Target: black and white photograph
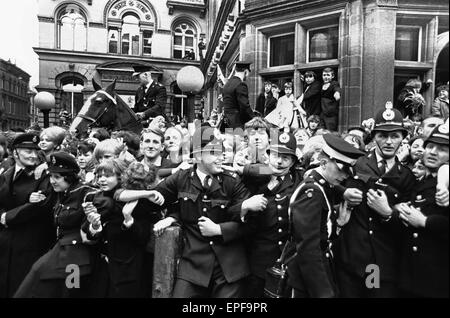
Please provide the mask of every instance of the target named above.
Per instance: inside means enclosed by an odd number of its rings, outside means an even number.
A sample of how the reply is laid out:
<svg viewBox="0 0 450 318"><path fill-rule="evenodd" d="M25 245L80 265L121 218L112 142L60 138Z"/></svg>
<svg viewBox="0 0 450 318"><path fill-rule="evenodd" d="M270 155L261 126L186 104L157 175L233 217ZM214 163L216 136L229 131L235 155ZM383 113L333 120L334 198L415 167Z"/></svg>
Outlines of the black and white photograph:
<svg viewBox="0 0 450 318"><path fill-rule="evenodd" d="M445 0L10 0L0 3L0 299L144 299L175 314L193 313L211 316L232 313L274 314L286 308L301 308L306 299L414 299L449 298L449 2Z"/></svg>

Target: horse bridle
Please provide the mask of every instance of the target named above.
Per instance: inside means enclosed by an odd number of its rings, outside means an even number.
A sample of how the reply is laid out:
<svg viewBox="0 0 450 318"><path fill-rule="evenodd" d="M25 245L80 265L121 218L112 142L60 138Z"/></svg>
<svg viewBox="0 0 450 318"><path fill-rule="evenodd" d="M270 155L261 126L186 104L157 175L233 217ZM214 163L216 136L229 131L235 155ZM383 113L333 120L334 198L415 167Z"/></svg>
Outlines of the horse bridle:
<svg viewBox="0 0 450 318"><path fill-rule="evenodd" d="M100 114L97 118L93 118L89 116L87 116L83 114L77 114L77 117L79 117L91 122L88 124L88 128L97 127L99 126L99 121L109 110L111 106L112 105L108 105ZM114 105L118 104L117 103L115 99L110 95L105 92L101 91L100 92L105 94L108 98L108 99L112 100ZM112 120L115 120L115 112L114 115L114 119Z"/></svg>

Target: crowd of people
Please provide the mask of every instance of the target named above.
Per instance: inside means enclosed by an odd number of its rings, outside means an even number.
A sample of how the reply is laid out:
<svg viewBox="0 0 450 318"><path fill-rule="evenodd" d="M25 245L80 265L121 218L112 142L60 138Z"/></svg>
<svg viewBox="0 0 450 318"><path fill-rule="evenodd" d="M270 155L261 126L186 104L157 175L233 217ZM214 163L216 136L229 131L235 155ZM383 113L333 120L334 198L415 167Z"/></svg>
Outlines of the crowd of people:
<svg viewBox="0 0 450 318"><path fill-rule="evenodd" d="M305 116L305 124L293 126L284 119L276 124L264 118L278 107L272 96L273 84L266 83L265 101L258 104L259 115L243 123L243 134L236 134L233 130L219 131L217 113L198 123L192 136L184 123L168 121L164 116L156 116L140 135L127 131L113 131L97 128L77 136L58 126L41 129L35 127L25 132L5 132L0 135L0 297L151 297L155 240L170 226L182 226L183 244L172 297L448 297L448 213L449 195L448 172L449 147L448 116L448 91L439 94L439 100L447 98L447 108L435 106L432 114L419 123L407 119L389 103L375 116L341 134L337 132L337 114L332 104L339 101L339 87L333 81L334 71L326 69L323 73L326 87L312 85L316 76L312 71L304 75L308 88L297 101ZM288 273L287 287L281 291L271 286L273 265ZM78 283L67 284L74 265L79 277ZM284 99L289 100L293 85L286 84ZM312 101L309 94L318 91L320 99ZM372 276L373 265L378 268L378 276ZM324 102L330 111L323 113Z"/></svg>

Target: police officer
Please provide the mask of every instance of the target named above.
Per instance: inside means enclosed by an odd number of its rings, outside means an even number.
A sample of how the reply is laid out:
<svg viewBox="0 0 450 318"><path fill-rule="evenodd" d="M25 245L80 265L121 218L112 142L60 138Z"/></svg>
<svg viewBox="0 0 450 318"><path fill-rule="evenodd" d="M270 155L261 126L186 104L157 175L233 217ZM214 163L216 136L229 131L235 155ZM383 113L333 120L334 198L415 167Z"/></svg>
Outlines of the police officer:
<svg viewBox="0 0 450 318"><path fill-rule="evenodd" d="M332 233L333 222L336 217L333 207L337 202L335 185L342 183L351 173L350 167L356 163L356 159L364 154L339 137L327 133L323 138L325 143L319 156L320 166L312 170L292 195L290 203L290 212L292 220L292 233L296 246L297 254L293 260L288 263L288 283L293 289L293 298L328 298L337 296L337 290L333 273L329 239Z"/></svg>
<svg viewBox="0 0 450 318"><path fill-rule="evenodd" d="M29 202L30 193L37 192L48 194L51 190L48 173L44 173L39 178L35 178L34 169L38 163L39 137L30 133L26 133L16 136L12 144L15 165L11 167L0 176L0 298L11 297L14 293L34 262L50 248L54 238L54 231L51 211Z"/></svg>
<svg viewBox="0 0 450 318"><path fill-rule="evenodd" d="M139 119L144 120L148 120L150 117L153 118L160 116L166 117L164 112L167 100L166 88L162 84L157 82L152 79L151 68L146 66L133 66L134 70L133 77L137 76L141 84L136 93L134 110Z"/></svg>
<svg viewBox="0 0 450 318"><path fill-rule="evenodd" d="M449 130L447 125L440 125L434 129L430 136L424 143L425 151L423 159L424 164L429 171L429 175L422 179L413 190L410 202L401 204L399 216L406 226L403 229L404 234L402 242L402 247L400 271L400 287L404 296L413 297L449 297L449 221L448 206L441 206L436 203L437 177L437 171L443 164L448 164L449 156Z"/></svg>
<svg viewBox="0 0 450 318"><path fill-rule="evenodd" d="M176 221L180 222L184 232L185 242L178 268L177 278L173 294L174 298L209 297L217 298L242 297L243 279L250 274L244 246L242 239L243 233L243 228L240 216L241 212L255 209L255 205L244 201L250 195L236 174L222 171L223 153L223 143L215 138L212 127L203 126L193 135L195 166L188 170L182 170L167 178L155 188L164 196L166 203L172 203L179 200L179 211L171 213L167 218L157 223L154 228L156 235L160 235L165 229Z"/></svg>
<svg viewBox="0 0 450 318"><path fill-rule="evenodd" d="M248 95L248 88L245 82L251 71L250 67L251 62L241 61L235 63L235 75L229 79L223 88L223 103L224 115L229 121L229 128L239 128L243 129L245 123L252 119L254 116L252 108L250 107Z"/></svg>
<svg viewBox="0 0 450 318"><path fill-rule="evenodd" d="M50 250L35 262L18 289L14 296L18 298L49 298L84 297L92 295L93 289L90 279L94 268L98 261L99 256L91 242L87 245L87 233L83 233L81 229L87 221L83 204L88 193L92 193L94 189L81 183L78 176L79 167L74 156L65 152L56 152L51 155L49 163L50 180L53 190L50 196L40 196L39 193L34 193L30 196L30 200L48 206L47 202L50 202L53 209L47 209L53 213L53 217L56 228L56 242ZM67 283L69 274L76 271L72 285ZM100 215L106 214L98 209ZM74 288L76 283L78 287Z"/></svg>
<svg viewBox="0 0 450 318"><path fill-rule="evenodd" d="M398 150L407 134L406 130L403 126L403 117L400 112L392 107L392 103L388 102L385 109L378 112L375 118L375 123L371 135L376 146L375 150L360 158L355 165L356 178L347 180L344 198L354 209L347 224L341 224L342 229L335 245L336 268L340 291L342 297L394 297L398 295L397 290L400 221L393 216L395 205L408 200L415 183L415 178L411 171L400 163L396 156ZM375 275L373 284L366 285L366 281L372 281L367 275Z"/></svg>
<svg viewBox="0 0 450 318"><path fill-rule="evenodd" d="M244 169L243 179L245 183L255 183L256 188L252 199L265 199L266 208L262 211L245 214L245 223L247 230L247 249L250 265L251 274L246 285L246 297L258 298L264 296L265 278L266 270L274 264L280 256L285 244L289 237L289 225L288 210L290 197L302 179L300 172L294 168L298 160L296 154L296 140L294 134L287 132L282 132L268 149L269 156L268 165L270 175L261 178L262 169ZM251 170L256 170L256 175L251 174ZM260 178L262 182L256 181Z"/></svg>

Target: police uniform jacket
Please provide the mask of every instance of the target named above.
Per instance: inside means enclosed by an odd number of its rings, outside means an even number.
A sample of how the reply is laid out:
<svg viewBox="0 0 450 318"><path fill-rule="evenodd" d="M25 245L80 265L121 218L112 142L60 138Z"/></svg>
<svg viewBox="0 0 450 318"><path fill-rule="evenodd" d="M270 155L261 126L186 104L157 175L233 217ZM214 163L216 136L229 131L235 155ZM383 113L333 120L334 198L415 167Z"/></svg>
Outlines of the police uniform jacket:
<svg viewBox="0 0 450 318"><path fill-rule="evenodd" d="M41 190L43 194L49 195L51 188L49 181L49 176L46 172L36 181L34 172L29 170L23 170L14 178L15 170L15 166L13 166L0 176L0 214L6 211L6 227L0 224L0 298L11 297L30 269L33 263L51 247L54 241L54 229L52 219L52 214L50 209L29 203L29 198L31 193Z"/></svg>
<svg viewBox="0 0 450 318"><path fill-rule="evenodd" d="M252 108L250 106L248 96L248 88L246 83L242 81L239 77L234 76L229 79L223 88L223 107L225 116L229 119L229 128L243 128L245 123L252 119L254 116Z"/></svg>
<svg viewBox="0 0 450 318"><path fill-rule="evenodd" d="M167 102L167 98L166 89L162 84L153 81L149 88L145 86L141 85L138 89L135 96L135 105L134 109L135 113L142 112L145 114L144 120L150 117L154 118L160 115L165 116L164 114L165 106Z"/></svg>
<svg viewBox="0 0 450 318"><path fill-rule="evenodd" d="M419 182L415 188L411 196L411 201L412 205L420 209L427 219L425 228L403 227L403 233L400 276L400 288L409 294L424 297L449 297L449 215L448 207L441 207L437 205L435 201L436 187L437 182L435 177L430 176Z"/></svg>
<svg viewBox="0 0 450 318"><path fill-rule="evenodd" d="M397 160L391 169L382 175L378 169L375 151L359 158L354 168L357 177L346 181L346 188L357 188L363 192L363 198L362 203L354 208L349 221L342 229L334 247L336 265L350 273L357 275L362 278L366 276L366 267L370 264L377 264L380 269L380 281L396 282L398 275L400 232L400 222L394 217L388 220L384 219L375 211L367 206L367 190L372 189L381 189L385 191L391 207L398 203L408 201L412 190L415 184L415 178L411 171Z"/></svg>
<svg viewBox="0 0 450 318"><path fill-rule="evenodd" d="M168 215L173 217L181 223L184 237L184 247L179 264L177 277L203 287L208 287L213 274L214 264L217 260L225 278L228 283L235 282L249 275L249 269L242 237L244 232L240 216L242 202L249 197L248 191L243 185L237 175L224 172L214 177L208 190L204 189L196 173L196 166L188 170L180 171L161 182L156 189L162 194L168 204L179 201L179 211L174 211ZM220 225L222 232L222 236L212 237L206 237L202 235L198 226L198 219L202 216L208 217L215 223Z"/></svg>
<svg viewBox="0 0 450 318"><path fill-rule="evenodd" d="M310 297L317 298L332 297L336 297L336 289L331 267L331 255L329 252L329 238L331 230L328 229L328 225L332 220L334 211L330 211L325 197L323 193L317 185L318 184L323 188L328 199L330 206L333 207L334 190L316 171L312 171L305 179L300 186L304 185L298 193L294 192L291 202L292 235L296 245L297 254L293 260L288 263L288 282L290 286L307 293Z"/></svg>
<svg viewBox="0 0 450 318"><path fill-rule="evenodd" d="M67 277L66 266L70 264L77 264L80 269L80 276L90 274L92 270L92 259L94 248L84 242L81 229L87 221L82 204L86 195L90 192L96 191L94 188L78 183L62 193L57 193L53 192L55 205L53 211L54 222L56 227L56 235L57 241L53 248L43 257L47 260L42 263L40 270L41 279L64 279ZM103 207L105 209L110 209L112 205L108 204ZM103 214L99 206L97 208L99 213Z"/></svg>
<svg viewBox="0 0 450 318"><path fill-rule="evenodd" d="M246 221L245 225L247 229L247 251L249 259L251 273L254 275L264 279L266 269L274 265L276 261L280 256L286 241L290 238L288 210L290 198L293 192L301 180L299 173L295 170L286 175L281 183L271 190L267 187L270 180L270 175L266 179L251 195L263 194L268 201L267 207L264 211L256 212L249 212L246 217ZM253 177L244 175L244 180L249 179L253 179Z"/></svg>

